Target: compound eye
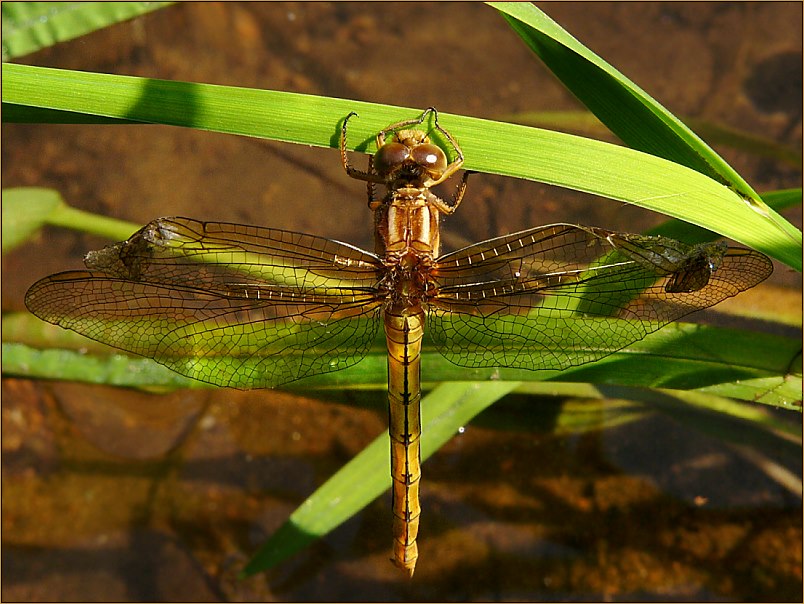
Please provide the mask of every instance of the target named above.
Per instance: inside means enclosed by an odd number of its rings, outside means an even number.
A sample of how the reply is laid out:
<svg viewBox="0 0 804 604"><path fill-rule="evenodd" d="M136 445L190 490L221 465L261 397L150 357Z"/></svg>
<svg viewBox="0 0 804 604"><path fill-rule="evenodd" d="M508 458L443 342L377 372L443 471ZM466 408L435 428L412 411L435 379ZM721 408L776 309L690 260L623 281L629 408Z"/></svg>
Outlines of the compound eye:
<svg viewBox="0 0 804 604"><path fill-rule="evenodd" d="M445 154L441 148L433 144L427 143L416 146L412 151L412 157L416 164L421 166L432 173L441 173L447 168L447 159Z"/></svg>
<svg viewBox="0 0 804 604"><path fill-rule="evenodd" d="M397 142L389 142L380 147L373 157L373 168L380 174L387 174L391 171L399 166L409 157L410 153L409 148L402 144Z"/></svg>

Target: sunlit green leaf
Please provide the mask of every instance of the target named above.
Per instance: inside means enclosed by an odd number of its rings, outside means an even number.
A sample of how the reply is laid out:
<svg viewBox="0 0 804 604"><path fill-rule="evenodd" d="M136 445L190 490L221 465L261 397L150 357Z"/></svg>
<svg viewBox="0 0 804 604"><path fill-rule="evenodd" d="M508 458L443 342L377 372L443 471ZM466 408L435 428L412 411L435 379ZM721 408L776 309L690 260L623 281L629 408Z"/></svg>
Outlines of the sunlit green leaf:
<svg viewBox="0 0 804 604"><path fill-rule="evenodd" d="M692 169L639 151L571 135L515 125L441 113L440 124L456 136L465 152L467 169L525 178L574 189L638 205L696 224L763 252L799 270L801 265L801 234L775 212L772 219L754 210L735 191ZM340 99L280 92L3 64L3 121L15 121L25 106L149 123L169 124L320 146L337 147L341 122L350 111L357 111L361 118L350 121L349 148L372 151L375 133L394 121L419 114L421 108L400 108Z"/></svg>
<svg viewBox="0 0 804 604"><path fill-rule="evenodd" d="M172 2L2 2L2 57L4 61L24 55L60 42L65 41L172 4Z"/></svg>
<svg viewBox="0 0 804 604"><path fill-rule="evenodd" d="M738 212L738 204L762 217L778 231L777 235L787 239L786 249L792 254L801 255L802 233L765 205L761 198L735 170L680 120L615 68L583 45L543 12L530 3L510 2L491 2L511 26L567 88L615 134L630 147L683 165L722 184L736 194L732 209L724 210L729 217ZM686 179L677 182L676 192L681 194L671 198L673 204L685 204L694 182ZM719 202L705 196L698 200L702 212L714 211ZM712 228L699 221L675 214L667 208L663 212L707 228ZM739 237L731 237L752 246L756 246ZM650 169L643 177L654 178ZM731 236L716 228L711 230ZM800 263L793 263L794 267L800 270Z"/></svg>

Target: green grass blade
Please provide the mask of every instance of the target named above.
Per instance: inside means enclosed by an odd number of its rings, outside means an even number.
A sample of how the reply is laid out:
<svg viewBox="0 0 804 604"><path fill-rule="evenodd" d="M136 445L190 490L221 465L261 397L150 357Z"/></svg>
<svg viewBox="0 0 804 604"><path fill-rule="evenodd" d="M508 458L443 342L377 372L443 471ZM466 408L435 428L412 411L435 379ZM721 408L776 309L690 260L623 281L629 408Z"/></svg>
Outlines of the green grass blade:
<svg viewBox="0 0 804 604"><path fill-rule="evenodd" d="M5 61L28 54L63 41L69 40L116 23L127 20L172 4L172 2L2 2L2 60Z"/></svg>
<svg viewBox="0 0 804 604"><path fill-rule="evenodd" d="M108 355L85 354L75 350L54 348L40 349L17 343L3 341L2 346L3 375L13 375L32 378L65 380L122 387L132 387L150 391L160 391L184 388L210 387L177 374L149 359L133 357L115 353Z"/></svg>
<svg viewBox="0 0 804 604"><path fill-rule="evenodd" d="M525 395L568 397L555 421L553 429L555 433L580 433L605 429L628 422L659 410L673 414L673 405L691 405L703 409L711 415L722 415L747 423L754 424L758 429L772 433L789 442L801 442L801 428L796 422L785 421L767 407L710 393L707 388L691 391L664 389L646 389L623 386L602 385L598 386L556 382L534 383L522 383L514 392ZM504 430L528 429L527 424L519 422L504 425Z"/></svg>
<svg viewBox="0 0 804 604"><path fill-rule="evenodd" d="M139 225L79 210L66 204L59 192L51 189L35 187L19 187L2 190L2 251L8 251L28 240L45 225L59 226L105 237L114 240L125 240L138 229Z"/></svg>
<svg viewBox="0 0 804 604"><path fill-rule="evenodd" d="M591 193L637 205L699 225L765 253L800 271L801 264L801 234L791 225L780 229L781 216L772 220L752 210L733 190L687 167L631 149L566 134L442 113L439 123L456 135L465 152L467 169L530 179ZM354 101L281 92L158 80L3 64L3 105L28 106L142 122L183 126L325 147L337 147L340 124L349 111L357 111L361 117L350 122L349 149L373 150L374 135L389 123L418 114L421 108L401 108Z"/></svg>
<svg viewBox="0 0 804 604"><path fill-rule="evenodd" d="M493 2L489 4L497 9L526 43L573 94L586 106L616 135L629 146L688 167L717 181L736 192L746 206L772 223L801 251L801 233L765 205L761 198L735 170L690 129L634 83L583 45L541 11L530 3Z"/></svg>
<svg viewBox="0 0 804 604"><path fill-rule="evenodd" d="M691 244L713 241L718 240L718 235L711 231L684 221L674 219L669 220L650 230L646 234L663 236L668 237ZM802 189L796 188L767 192L762 194L762 199L769 207L778 212L785 209L793 207L802 203Z"/></svg>
<svg viewBox="0 0 804 604"><path fill-rule="evenodd" d="M267 569L297 552L314 540L328 533L390 488L390 455L387 434L382 434L313 494L294 512L288 520L258 551L242 572L245 577ZM427 459L476 415L515 388L517 383L451 383L438 386L422 400L422 460ZM388 542L390 549L391 537L389 529Z"/></svg>
<svg viewBox="0 0 804 604"><path fill-rule="evenodd" d="M65 204L59 192L49 188L30 188L2 189L2 251L5 252L15 248L29 239L45 224L48 215L52 214L56 208Z"/></svg>
<svg viewBox="0 0 804 604"><path fill-rule="evenodd" d="M543 12L529 3L491 2L522 39L571 92L604 124L625 143L634 148L687 166L736 189L753 198L757 197L749 185L701 139L678 119L632 81L586 47Z"/></svg>
<svg viewBox="0 0 804 604"><path fill-rule="evenodd" d="M799 169L802 163L802 153L798 150L777 142L771 139L698 118L680 116L681 120L702 137L714 144L719 144L777 161L783 162L794 168ZM548 110L546 111L529 111L500 115L498 119L531 126L566 131L585 136L601 137L610 132L606 126L589 111L579 110L570 111Z"/></svg>
<svg viewBox="0 0 804 604"><path fill-rule="evenodd" d="M744 400L797 411L802 411L802 373L801 356L799 355L789 370L785 375L763 378L750 379L712 385L698 390L703 394L710 394L723 398Z"/></svg>

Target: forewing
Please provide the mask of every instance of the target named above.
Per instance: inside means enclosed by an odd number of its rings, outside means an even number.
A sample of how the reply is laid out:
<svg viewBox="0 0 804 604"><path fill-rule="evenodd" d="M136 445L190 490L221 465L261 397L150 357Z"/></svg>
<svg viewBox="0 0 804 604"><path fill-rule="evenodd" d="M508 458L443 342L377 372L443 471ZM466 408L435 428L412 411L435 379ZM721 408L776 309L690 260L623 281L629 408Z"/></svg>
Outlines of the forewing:
<svg viewBox="0 0 804 604"><path fill-rule="evenodd" d="M86 263L95 270L62 273L42 279L29 289L25 302L32 313L47 321L75 331L93 339L153 359L182 374L217 385L240 388L271 387L308 376L342 369L361 361L374 339L381 305L375 288L380 267L377 257L342 243L297 233L224 223L202 223L188 219L177 218L155 220L125 242L89 254Z"/></svg>
<svg viewBox="0 0 804 604"><path fill-rule="evenodd" d="M588 227L561 224L540 227L480 243L439 258L433 272L435 283L429 303L428 331L437 348L447 359L459 365L471 367L508 367L558 370L596 360L621 349L689 313L713 305L759 283L773 272L770 260L758 252L713 244L689 245L667 238L625 234Z"/></svg>
<svg viewBox="0 0 804 604"><path fill-rule="evenodd" d="M88 254L85 259L87 268L132 281L188 286L229 296L263 298L268 295L289 297L334 295L343 296L357 290L374 288L381 263L376 256L347 244L296 232L229 223L202 222L187 218L175 217L154 220L125 241Z"/></svg>

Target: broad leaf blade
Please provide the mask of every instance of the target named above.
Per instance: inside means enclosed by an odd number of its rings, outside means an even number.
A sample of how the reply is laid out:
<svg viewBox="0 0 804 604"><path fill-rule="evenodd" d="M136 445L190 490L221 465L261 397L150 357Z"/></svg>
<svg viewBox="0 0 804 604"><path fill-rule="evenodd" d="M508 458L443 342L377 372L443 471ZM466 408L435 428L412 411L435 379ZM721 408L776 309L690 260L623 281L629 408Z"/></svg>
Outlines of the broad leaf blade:
<svg viewBox="0 0 804 604"><path fill-rule="evenodd" d="M592 193L637 205L697 224L776 258L799 270L801 265L800 235L792 225L784 229L751 209L733 190L687 167L631 149L567 134L441 113L440 124L456 135L466 155L468 169L525 178ZM420 110L290 93L61 70L4 64L3 104L36 107L148 123L176 125L326 147L337 147L340 124L349 111L357 111L361 117L350 122L349 149L372 150L374 137L380 129L401 118L415 116ZM798 233L798 239L791 238L790 231Z"/></svg>
<svg viewBox="0 0 804 604"><path fill-rule="evenodd" d="M605 124L610 130L631 147L688 167L715 180L735 192L740 203L763 218L787 237L792 249L801 250L801 233L768 207L761 198L735 170L689 128L629 79L587 48L536 7L528 3L493 2L489 4L500 11L511 26L567 88ZM684 191L685 185L680 182L677 191Z"/></svg>
<svg viewBox="0 0 804 604"><path fill-rule="evenodd" d="M493 2L489 4L500 11L511 26L567 88L620 139L633 148L682 164L754 198L759 198L744 180L702 140L676 117L619 71L587 48L542 11L529 3Z"/></svg>

